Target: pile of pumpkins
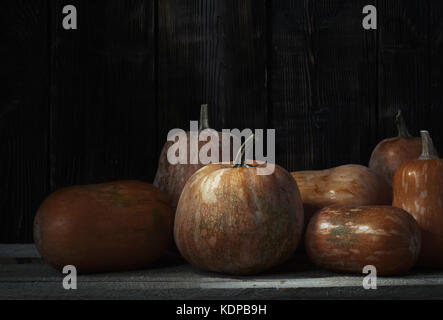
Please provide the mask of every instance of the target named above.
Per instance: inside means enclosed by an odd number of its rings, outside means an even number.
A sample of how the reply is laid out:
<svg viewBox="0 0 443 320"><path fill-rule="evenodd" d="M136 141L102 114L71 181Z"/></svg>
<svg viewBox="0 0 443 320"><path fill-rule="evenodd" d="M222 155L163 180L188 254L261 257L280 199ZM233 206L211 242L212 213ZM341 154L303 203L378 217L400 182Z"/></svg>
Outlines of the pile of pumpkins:
<svg viewBox="0 0 443 320"><path fill-rule="evenodd" d="M121 181L63 188L48 196L37 211L34 224L34 238L36 246L46 262L61 270L65 265L74 265L79 273L101 272L136 269L146 267L157 261L167 250L175 247L188 262L201 269L228 274L243 275L256 274L281 264L292 256L298 247L305 247L308 257L317 266L338 272L361 273L365 265L374 265L379 275L403 274L417 264L437 268L443 268L443 159L439 159L428 132L421 130L421 138L410 136L400 112L395 117L400 136L381 141L373 151L368 167L352 164L319 171L290 172L277 165L271 175L258 175L256 170L265 164L245 162L244 145L240 148L241 159L239 163L219 163L206 165L168 164L167 151L173 142L167 142L162 150L154 185L138 181ZM207 128L207 106L202 106L201 130Z"/></svg>

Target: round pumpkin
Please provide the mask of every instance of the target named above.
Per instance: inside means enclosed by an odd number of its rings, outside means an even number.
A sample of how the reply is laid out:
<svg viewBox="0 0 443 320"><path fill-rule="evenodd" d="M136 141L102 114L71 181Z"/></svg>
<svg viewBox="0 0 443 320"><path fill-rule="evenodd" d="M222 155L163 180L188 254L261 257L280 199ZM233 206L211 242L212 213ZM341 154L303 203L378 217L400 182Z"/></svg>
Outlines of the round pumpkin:
<svg viewBox="0 0 443 320"><path fill-rule="evenodd" d="M107 183L68 187L59 190L48 196L41 205L36 215L34 223L34 240L37 248L44 260L58 269L62 269L66 265L74 265L79 273L84 273L136 269L144 267L154 262L165 252L172 238L172 221L173 213L166 196L158 189L147 183L136 181L118 181Z"/></svg>
<svg viewBox="0 0 443 320"><path fill-rule="evenodd" d="M162 191L166 193L175 212L181 193L187 181L196 171L206 165L199 161L195 164L190 163L190 132L186 132L186 140L183 139L176 142L172 141L167 141L162 148L158 163L158 167L153 184ZM170 164L167 156L169 148L176 143L180 144L179 148L187 150L188 160L186 164L179 163L175 164ZM208 118L208 105L202 105L201 107L199 131L209 129ZM208 142L205 141L199 141L197 152ZM219 156L220 160L222 156L222 144L220 143ZM219 141L222 142L222 133L218 131Z"/></svg>
<svg viewBox="0 0 443 320"><path fill-rule="evenodd" d="M278 265L288 259L295 251L299 242L303 226L303 209L300 196L296 182L286 170L276 164L273 174L266 175L258 175L257 170L265 165L254 162L250 165L243 163L239 165L232 163L210 164L196 172L187 182L178 203L174 226L174 236L177 247L184 258L194 266L211 271L230 274L256 274Z"/></svg>
<svg viewBox="0 0 443 320"><path fill-rule="evenodd" d="M393 275L405 273L416 263L420 250L421 236L419 227L413 217L404 210L388 206L340 206L336 205L324 208L314 215L307 228L305 242L308 255L312 262L318 266L332 271L362 274L363 268L367 265L375 266L378 275Z"/></svg>
<svg viewBox="0 0 443 320"><path fill-rule="evenodd" d="M307 225L310 219L316 211L330 205L353 205L357 206L366 205L391 205L392 199L392 191L390 186L383 178L366 167L360 165L350 164L324 170L308 171L300 171L291 173L296 181L300 191L304 207L305 217L305 224Z"/></svg>
<svg viewBox="0 0 443 320"><path fill-rule="evenodd" d="M422 248L419 261L422 266L436 267L443 268L443 159L439 159L436 153L431 139L427 131L421 131L423 148L423 152L418 160L408 162L403 164L397 171L394 178L393 189L394 193L393 202L393 206L401 208L407 211L416 219L422 230Z"/></svg>
<svg viewBox="0 0 443 320"><path fill-rule="evenodd" d="M369 163L369 168L375 172L386 178L386 179L391 186L393 178L396 171L401 164L405 162L417 159L419 157L422 148L421 143L421 139L418 137L413 137L408 130L403 117L401 111L398 111L395 120L398 132L398 136L396 137L385 139L378 143L378 144L373 151Z"/></svg>

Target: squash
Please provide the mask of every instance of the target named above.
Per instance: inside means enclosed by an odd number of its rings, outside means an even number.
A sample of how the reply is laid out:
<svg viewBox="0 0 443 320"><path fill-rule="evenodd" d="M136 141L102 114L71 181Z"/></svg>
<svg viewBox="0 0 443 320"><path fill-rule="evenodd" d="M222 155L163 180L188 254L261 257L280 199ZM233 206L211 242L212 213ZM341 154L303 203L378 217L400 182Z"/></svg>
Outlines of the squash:
<svg viewBox="0 0 443 320"><path fill-rule="evenodd" d="M378 143L378 144L373 151L369 163L369 168L375 172L386 178L386 179L391 186L395 172L400 165L405 162L417 159L419 157L422 148L421 143L421 139L417 137L412 137L408 130L400 110L398 112L395 121L398 131L398 136L393 138L385 139Z"/></svg>
<svg viewBox="0 0 443 320"><path fill-rule="evenodd" d="M393 187L394 196L392 205L401 208L412 214L417 221L422 231L422 250L420 255L419 262L422 266L435 267L443 268L443 159L439 159L436 153L428 131L421 131L423 150L422 154L418 160L408 162L402 165L397 171L394 178Z"/></svg>
<svg viewBox="0 0 443 320"><path fill-rule="evenodd" d="M118 181L99 184L67 187L54 192L45 199L38 210L34 222L34 239L36 247L45 261L60 270L66 265L74 265L79 273L85 273L137 269L147 266L158 260L168 247L172 238L172 221L173 213L166 196L158 189L147 183L136 181Z"/></svg>
<svg viewBox="0 0 443 320"><path fill-rule="evenodd" d="M196 171L204 166L200 161L196 164L191 164L189 160L190 148L190 132L187 132L187 137L186 141L180 141L180 143L186 143L185 149L187 150L188 158L188 164L170 164L167 158L168 149L176 142L168 141L166 142L163 147L159 158L158 167L153 184L158 188L166 193L169 198L174 211L175 212L181 193L187 181ZM199 131L209 129L208 118L208 105L201 105ZM198 152L201 147L207 143L206 141L199 141L198 146ZM222 154L222 146L220 142L220 147L219 154L221 160ZM219 141L222 141L222 133L219 132Z"/></svg>
<svg viewBox="0 0 443 320"><path fill-rule="evenodd" d="M341 205L391 205L392 199L392 191L390 186L383 178L376 174L366 167L360 165L350 164L324 170L312 171L300 171L291 173L296 181L300 191L304 207L305 217L305 224L307 225L310 219L315 212L327 206L336 204Z"/></svg>
<svg viewBox="0 0 443 320"><path fill-rule="evenodd" d="M389 206L341 206L335 205L323 209L314 215L307 228L305 242L308 255L312 262L319 267L338 272L361 273L366 265L372 265L376 267L377 275L393 275L405 273L413 267L419 257L421 238L420 229L413 217L403 210Z"/></svg>
<svg viewBox="0 0 443 320"><path fill-rule="evenodd" d="M303 224L303 209L300 196L296 182L286 170L276 164L273 174L266 175L258 175L257 170L266 165L255 162L247 165L242 154L242 161L208 165L196 172L187 182L178 203L174 227L174 238L179 251L188 262L201 269L228 274L244 275L260 273L285 261L294 253L300 240ZM238 153L244 153L244 144Z"/></svg>

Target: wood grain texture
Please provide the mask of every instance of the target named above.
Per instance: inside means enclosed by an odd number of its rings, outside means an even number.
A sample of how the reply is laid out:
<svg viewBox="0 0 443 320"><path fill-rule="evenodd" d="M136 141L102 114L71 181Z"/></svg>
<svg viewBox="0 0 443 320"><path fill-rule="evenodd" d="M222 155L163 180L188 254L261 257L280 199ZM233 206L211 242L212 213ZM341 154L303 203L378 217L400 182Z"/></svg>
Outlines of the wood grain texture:
<svg viewBox="0 0 443 320"><path fill-rule="evenodd" d="M319 169L349 163L357 163L366 164L370 154L370 149L375 140L376 125L375 120L376 98L376 85L374 81L376 73L376 32L362 29L362 10L366 1L326 1L282 1L274 2L273 26L273 72L272 93L274 124L279 129L279 155L288 170Z"/></svg>
<svg viewBox="0 0 443 320"><path fill-rule="evenodd" d="M0 143L0 242L27 242L32 241L32 221L38 206L48 190L48 138L49 122L48 91L49 87L48 66L48 41L47 37L48 1L43 0L35 1L16 1L8 0L0 2Z"/></svg>
<svg viewBox="0 0 443 320"><path fill-rule="evenodd" d="M161 0L159 4L158 62L159 86L158 94L159 108L159 135L160 147L164 143L169 130L173 128L182 128L189 131L189 120L198 120L200 104L209 103L210 126L215 129L230 128L265 128L267 124L266 83L266 9L264 0Z"/></svg>
<svg viewBox="0 0 443 320"><path fill-rule="evenodd" d="M419 129L427 129L431 134L435 147L439 151L440 157L443 157L443 129L441 123L443 119L443 33L443 21L442 17L443 13L443 2L436 0L429 0L429 22L428 26L429 30L428 36L429 56L429 83L430 87L429 91L430 97L429 106L424 110L422 110L424 121Z"/></svg>
<svg viewBox="0 0 443 320"><path fill-rule="evenodd" d="M52 25L53 58L52 63L51 130L51 191L72 184L83 184L123 179L137 179L151 181L156 169L157 155L153 149L156 139L155 76L154 72L155 56L154 25L154 1L131 0L117 1L66 1L58 0L53 4ZM78 30L63 30L62 25L62 7L68 3L76 6L78 13Z"/></svg>
<svg viewBox="0 0 443 320"><path fill-rule="evenodd" d="M379 51L379 61L378 72L379 90L378 94L379 106L378 110L379 134L379 139L397 135L393 119L398 109L402 110L410 132L415 136L419 136L419 129L429 129L432 134L436 136L441 135L441 126L436 128L437 123L442 122L430 110L430 91L429 38L428 34L429 14L429 0L410 1L392 0L378 0L379 35L378 39Z"/></svg>

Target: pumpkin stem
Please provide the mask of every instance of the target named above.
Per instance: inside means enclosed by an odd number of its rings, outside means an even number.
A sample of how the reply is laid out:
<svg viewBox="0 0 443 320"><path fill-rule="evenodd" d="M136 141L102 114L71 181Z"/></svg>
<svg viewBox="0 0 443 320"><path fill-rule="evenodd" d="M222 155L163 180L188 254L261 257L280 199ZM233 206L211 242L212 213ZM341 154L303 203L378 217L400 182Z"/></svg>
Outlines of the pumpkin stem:
<svg viewBox="0 0 443 320"><path fill-rule="evenodd" d="M206 130L204 129L209 129L208 110L208 104L202 104L201 107L200 114L199 131Z"/></svg>
<svg viewBox="0 0 443 320"><path fill-rule="evenodd" d="M401 110L399 110L396 115L395 118L395 123L397 127L398 133L398 137L412 137L412 135L410 134L406 125L406 123L402 114Z"/></svg>
<svg viewBox="0 0 443 320"><path fill-rule="evenodd" d="M249 167L250 166L246 164L246 158L245 160L246 155L247 147L250 140L255 140L255 135L253 134L251 134L245 141L241 146L235 158L233 168L245 167Z"/></svg>
<svg viewBox="0 0 443 320"><path fill-rule="evenodd" d="M420 131L422 142L422 153L420 157L419 156L419 160L425 160L438 159L438 156L433 145L433 142L428 131L424 130Z"/></svg>

